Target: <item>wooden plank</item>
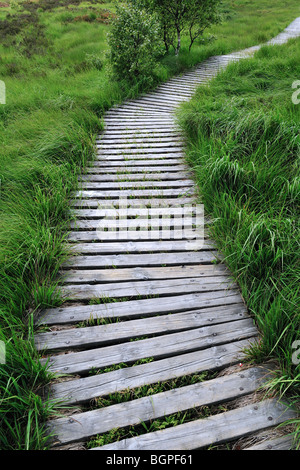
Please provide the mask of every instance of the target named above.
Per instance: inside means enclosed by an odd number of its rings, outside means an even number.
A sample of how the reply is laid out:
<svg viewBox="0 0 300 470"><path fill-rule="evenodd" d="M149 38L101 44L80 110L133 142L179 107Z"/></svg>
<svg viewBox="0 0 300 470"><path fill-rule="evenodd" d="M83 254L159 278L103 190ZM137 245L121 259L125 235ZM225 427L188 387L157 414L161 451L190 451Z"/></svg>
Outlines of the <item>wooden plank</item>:
<svg viewBox="0 0 300 470"><path fill-rule="evenodd" d="M75 242L81 241L82 242L105 242L109 241L118 242L125 241L123 242L134 241L146 241L153 240L157 241L162 240L170 241L177 240L186 240L189 242L196 241L194 248L195 250L199 250L199 240L202 241L199 237L199 231L188 230L173 230L172 228L169 230L151 230L150 234L145 230L128 232L127 230L113 231L107 231L99 229L97 230L70 232L67 238L68 241ZM204 229L204 238L206 233Z"/></svg>
<svg viewBox="0 0 300 470"><path fill-rule="evenodd" d="M180 89L180 90L166 83L167 84L161 85L156 89L156 92L153 92L153 95L159 96L162 94L173 96L177 101L182 102L191 98L194 92L194 90L190 91L192 90ZM179 98L179 100L176 99Z"/></svg>
<svg viewBox="0 0 300 470"><path fill-rule="evenodd" d="M181 180L188 177L191 177L191 173L179 172L175 172L165 173L162 172L158 173L150 173L144 172L143 174L139 173L135 173L113 174L105 174L97 175L93 174L81 175L78 179L79 181L90 182L116 182L120 183L128 181L132 182L137 181L141 182L146 181L172 181Z"/></svg>
<svg viewBox="0 0 300 470"><path fill-rule="evenodd" d="M243 350L256 343L256 337L219 346L214 346L203 350L164 359L144 364L113 371L105 373L59 383L51 385L51 395L54 400L63 400L67 404L72 404L90 401L95 398L130 389L174 379L210 370L212 371L221 369L232 365L244 360L245 356Z"/></svg>
<svg viewBox="0 0 300 470"><path fill-rule="evenodd" d="M114 239L118 240L119 232L127 232L126 240L130 241L132 232L139 231L143 231L147 233L146 239L151 240L158 240L164 236L165 240L168 236L171 241L171 230L177 230L178 234L178 238L192 240L196 239L199 240L203 239L203 229L205 221L203 219L201 215L198 219L194 216L189 216L185 218L178 216L173 218L166 216L162 218L156 218L152 217L148 219L143 217L139 218L110 219L103 218L95 219L82 219L74 221L70 225L71 229L82 230L87 230L91 229L96 230L102 234L102 232L113 234ZM161 232L161 236L156 236L157 232ZM110 235L106 235L108 240ZM154 230L155 235L151 234ZM193 249L196 250L198 245Z"/></svg>
<svg viewBox="0 0 300 470"><path fill-rule="evenodd" d="M111 161L123 162L132 161L138 161L139 166L141 161L151 160L151 165L155 164L162 160L169 160L169 163L173 161L183 163L184 154L180 152L165 152L167 153L160 152L156 153L153 149L151 153L144 152L140 153L136 152L137 153L128 153L128 152L121 154L105 154L101 152L97 154L96 161L102 162L106 164Z"/></svg>
<svg viewBox="0 0 300 470"><path fill-rule="evenodd" d="M136 190L113 190L109 191L91 190L83 190L76 192L73 196L81 198L89 198L93 199L97 198L102 199L118 199L127 197L128 198L140 198L144 197L147 198L158 197L162 198L167 197L185 197L188 195L196 194L193 188L186 189L184 188L179 188L177 189L158 189Z"/></svg>
<svg viewBox="0 0 300 470"><path fill-rule="evenodd" d="M253 451L268 450L275 450L279 451L286 450L294 450L295 448L295 443L292 435L287 435L272 439L267 439L262 442L256 444L242 450L250 451L255 450Z"/></svg>
<svg viewBox="0 0 300 470"><path fill-rule="evenodd" d="M120 123L120 118L116 117L107 117L109 118L105 118L105 124L108 125L114 125L119 126L121 125L126 127L128 125L132 126L141 125L144 127L147 127L147 125L154 125L158 126L163 125L174 126L174 120L170 117L160 117L154 118L156 117L150 118L142 117L140 118L136 117L133 119L122 119Z"/></svg>
<svg viewBox="0 0 300 470"><path fill-rule="evenodd" d="M186 332L174 333L148 339L88 350L53 356L46 359L41 359L41 363L44 365L49 361L49 370L56 373L81 374L87 374L91 370L99 369L122 363L133 363L141 359L150 358L160 359L166 357L195 351L210 347L253 337L257 334L257 329L254 327L251 319L240 320L220 325L210 326L192 330Z"/></svg>
<svg viewBox="0 0 300 470"><path fill-rule="evenodd" d="M155 123L132 123L120 121L119 123L110 123L108 127L105 123L104 130L105 132L116 132L116 130L121 131L134 131L135 133L139 131L144 132L148 132L152 131L157 132L159 128L161 132L166 132L174 131L179 132L179 128L174 123L159 123L161 124ZM109 127L109 131L108 130Z"/></svg>
<svg viewBox="0 0 300 470"><path fill-rule="evenodd" d="M116 319L114 318L126 319L150 316L168 313L174 313L192 310L193 309L206 309L208 313L213 315L216 307L226 307L230 305L239 312L243 305L241 296L238 292L230 290L231 291L205 292L165 297L145 299L122 302L105 303L98 305L85 305L54 308L46 310L43 313L37 320L37 324L41 324L50 325L76 323L93 319Z"/></svg>
<svg viewBox="0 0 300 470"><path fill-rule="evenodd" d="M219 309L219 316L217 308L214 317L204 315L202 310L165 315L157 317L127 321L123 322L91 327L67 329L67 330L39 333L35 335L35 345L38 350L57 351L61 351L65 349L77 349L105 346L122 341L126 341L143 336L167 334L213 325L226 323L249 318L245 309L237 315L234 309L229 308L225 309Z"/></svg>
<svg viewBox="0 0 300 470"><path fill-rule="evenodd" d="M107 267L111 268L112 266L127 267L136 266L140 267L145 266L178 265L197 264L201 263L206 264L210 264L216 260L216 253L208 251L199 252L195 252L164 253L164 255L158 254L146 254L112 255L80 256L73 257L62 265L65 267L73 267L89 268L93 267L98 268L103 267Z"/></svg>
<svg viewBox="0 0 300 470"><path fill-rule="evenodd" d="M102 142L96 144L96 148L100 151L109 150L111 154L113 152L123 153L124 149L126 150L141 149L139 150L148 149L157 149L161 150L161 148L167 150L165 149L180 148L182 151L182 141L177 140L173 141L165 141L161 142L157 141L149 142L138 142L116 143L108 143Z"/></svg>
<svg viewBox="0 0 300 470"><path fill-rule="evenodd" d="M93 218L97 219L101 218L114 219L118 217L122 218L127 217L135 217L146 218L153 217L155 221L157 217L162 216L169 217L193 216L204 213L204 208L200 205L193 205L185 207L143 207L133 208L127 207L127 201L126 204L117 209L104 208L102 209L80 209L72 211L77 217L84 218L93 219Z"/></svg>
<svg viewBox="0 0 300 470"><path fill-rule="evenodd" d="M173 450L187 450L200 449L214 444L215 445L230 441L270 427L270 425L276 426L290 419L295 418L296 414L286 405L275 399L268 399L256 404L252 404L203 419L194 421L160 431L150 433L113 443L93 450Z"/></svg>
<svg viewBox="0 0 300 470"><path fill-rule="evenodd" d="M180 388L157 394L95 410L76 414L71 417L60 418L49 422L47 427L48 433L56 437L54 439L56 446L78 441L85 441L93 436L105 433L113 429L137 425L141 422L152 421L176 413L203 406L210 406L237 398L253 392L259 387L264 384L268 376L268 370L262 367L255 367L241 372Z"/></svg>
<svg viewBox="0 0 300 470"><path fill-rule="evenodd" d="M189 204L191 205L195 203L194 199L186 197L187 198L165 199L128 199L127 202L128 208L145 208L150 207L155 208L155 207L159 208L176 207L182 207ZM99 199L91 200L79 200L71 200L69 206L78 208L101 209L107 208L110 209L119 209L120 205L120 201L116 200Z"/></svg>
<svg viewBox="0 0 300 470"><path fill-rule="evenodd" d="M234 289L238 288L228 276L224 277L220 276L215 278L176 279L141 281L133 281L109 284L103 284L89 285L85 284L79 285L66 285L61 288L61 293L63 297L74 300L86 301L92 299L110 298L114 299L119 298L129 298L133 297L158 295L162 296L177 295L181 293L187 293L223 291L227 289Z"/></svg>
<svg viewBox="0 0 300 470"><path fill-rule="evenodd" d="M106 156L116 156L120 155L127 156L140 155L138 154L144 155L144 154L148 156L148 154L155 155L170 155L166 158L173 158L169 156L171 155L178 159L178 154L182 154L183 150L182 145L176 145L175 142L172 146L168 146L155 148L154 146L147 147L142 146L134 148L122 149L123 148L117 149L110 149L106 150L99 147L97 147L97 155Z"/></svg>
<svg viewBox="0 0 300 470"><path fill-rule="evenodd" d="M150 267L142 268L138 267L134 268L104 269L63 271L61 274L61 283L68 284L90 284L116 282L116 281L147 280L169 279L206 277L224 275L227 271L224 265L218 264L220 265L203 265L187 266L183 265L179 266L161 267Z"/></svg>
<svg viewBox="0 0 300 470"><path fill-rule="evenodd" d="M80 189L89 189L106 190L126 189L131 188L135 189L152 188L156 189L159 188L173 188L194 186L193 180L183 179L184 180L158 181L144 181L146 180L138 181L108 182L81 182L79 185ZM142 179L140 176L140 180Z"/></svg>
<svg viewBox="0 0 300 470"><path fill-rule="evenodd" d="M173 241L175 240L167 241L161 241L156 241L135 242L131 241L125 242L99 243L93 243L77 244L72 247L72 251L79 254L94 255L114 254L125 253L142 253L167 251L176 252L191 251L195 246L195 242L183 240ZM215 249L215 244L212 243L214 242L204 241L199 244L199 249L204 250Z"/></svg>
<svg viewBox="0 0 300 470"><path fill-rule="evenodd" d="M130 159L122 161L106 160L101 161L99 160L94 161L93 164L95 168L98 167L104 168L115 167L120 169L120 170L124 168L128 169L132 169L134 167L146 167L150 166L154 167L155 166L159 169L163 166L170 166L181 165L185 162L180 158L174 158L170 159L164 158L160 158L162 159L158 159L152 160L149 164L149 160L144 160Z"/></svg>
<svg viewBox="0 0 300 470"><path fill-rule="evenodd" d="M137 137L138 138L148 137L150 138L151 136L156 137L163 136L161 137L168 136L181 136L181 132L178 127L172 126L174 127L166 130L164 125L163 127L155 128L151 127L146 129L142 128L125 129L117 130L113 128L106 127L105 131L98 135L98 140L103 136L109 137L113 138L117 136L121 138L128 136L131 138Z"/></svg>
<svg viewBox="0 0 300 470"><path fill-rule="evenodd" d="M96 139L96 144L101 145L110 146L108 147L115 146L125 145L127 146L139 144L147 144L145 143L154 144L158 144L179 142L183 144L184 140L182 136L171 135L167 136L153 135L141 134L145 137L138 137L130 136L126 138L122 137L123 138L117 137L113 138L104 134L101 139Z"/></svg>
<svg viewBox="0 0 300 470"><path fill-rule="evenodd" d="M160 174L165 174L171 176L173 172L175 174L184 172L188 174L192 172L186 165L182 164L173 165L165 166L153 166L149 165L148 167L142 166L141 167L137 166L127 168L125 167L120 168L106 167L104 163L99 167L90 167L86 168L86 176L92 174L106 176L120 176L128 174L135 174L139 173L141 176L146 175L152 175L153 173Z"/></svg>

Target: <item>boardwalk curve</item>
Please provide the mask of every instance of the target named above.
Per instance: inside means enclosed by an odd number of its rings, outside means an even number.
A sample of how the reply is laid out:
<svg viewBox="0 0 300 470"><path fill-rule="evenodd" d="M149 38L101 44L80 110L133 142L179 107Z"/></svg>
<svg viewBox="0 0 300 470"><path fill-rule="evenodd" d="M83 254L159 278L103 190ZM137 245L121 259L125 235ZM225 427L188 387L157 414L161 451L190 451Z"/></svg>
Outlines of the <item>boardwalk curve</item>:
<svg viewBox="0 0 300 470"><path fill-rule="evenodd" d="M126 439L95 449L158 450L185 450L205 448L266 430L295 416L294 412L274 399L257 400L255 392L268 379L270 371L268 366L240 368L245 349L258 340L258 332L249 315L236 285L203 226L203 213L196 203L196 191L191 172L184 160L184 141L175 121L174 112L180 103L191 98L197 87L207 82L229 63L252 55L260 46L239 52L210 58L194 69L173 78L150 93L111 109L105 116L105 130L96 141L97 158L80 178L80 189L70 202L77 219L72 225L68 240L75 254L64 266L60 285L67 302L61 307L44 311L37 322L49 330L36 334L36 348L45 352L43 362L49 361L50 371L70 375L69 380L57 381L50 386L51 396L77 408L77 413L48 422L48 428L54 437L53 446L70 446L117 428L124 428L196 408L239 400L234 408L203 419L195 419L184 424ZM228 368L227 372L208 380L110 406L78 412L78 407L86 406L94 400L125 390L172 380L207 371L221 371ZM300 17L269 43L280 44L300 34ZM291 441L288 437L278 437L273 442L255 443L248 448L289 448ZM182 230L183 219L188 221L187 230Z"/></svg>

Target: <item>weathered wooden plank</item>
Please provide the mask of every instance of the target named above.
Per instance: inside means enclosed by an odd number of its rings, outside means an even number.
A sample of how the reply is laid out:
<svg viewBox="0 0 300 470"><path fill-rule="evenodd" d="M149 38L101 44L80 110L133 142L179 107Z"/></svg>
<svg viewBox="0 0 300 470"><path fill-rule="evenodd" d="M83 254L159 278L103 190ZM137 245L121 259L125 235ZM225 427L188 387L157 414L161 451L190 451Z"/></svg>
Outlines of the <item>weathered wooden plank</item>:
<svg viewBox="0 0 300 470"><path fill-rule="evenodd" d="M109 148L117 146L127 146L141 144L157 144L172 143L177 142L184 143L184 140L182 136L177 136L173 134L166 136L162 136L158 134L157 135L141 134L145 137L135 137L131 135L127 138L121 137L123 138L117 137L113 138L104 134L101 139L96 139L96 144L99 145L106 146Z"/></svg>
<svg viewBox="0 0 300 470"><path fill-rule="evenodd" d="M199 250L199 231L187 230L173 230L172 228L169 230L151 230L150 234L145 230L129 231L125 230L115 231L107 231L99 229L97 230L70 232L67 239L72 242L76 242L80 241L85 242L98 242L109 241L120 242L122 241L126 242L129 240L133 241L166 240L186 240L190 242L194 240L196 241L196 245L194 245L195 250ZM204 230L204 238L207 237Z"/></svg>
<svg viewBox="0 0 300 470"><path fill-rule="evenodd" d="M90 182L102 182L106 183L110 182L121 183L130 181L131 182L137 181L141 182L154 181L174 181L181 180L185 178L191 177L192 173L179 172L175 172L166 173L162 172L158 173L146 173L148 172L140 173L130 173L118 174L93 174L83 175L77 178L79 181Z"/></svg>
<svg viewBox="0 0 300 470"><path fill-rule="evenodd" d="M148 154L155 155L163 155L167 154L178 158L178 154L182 155L183 149L182 145L179 145L175 143L169 147L168 145L155 147L156 146L150 145L149 147L141 145L134 148L116 148L102 149L101 146L97 146L97 155L106 156L115 156L120 155L127 156L143 154L148 155ZM168 156L167 158L173 158Z"/></svg>
<svg viewBox="0 0 300 470"><path fill-rule="evenodd" d="M286 450L294 450L295 448L295 443L292 435L287 435L276 438L264 440L264 441L256 444L242 450L250 451L255 450L253 451L264 450L275 450L279 451Z"/></svg>
<svg viewBox="0 0 300 470"><path fill-rule="evenodd" d="M195 247L195 243L187 240L169 241L162 241L158 240L158 241L132 242L134 241L107 243L93 243L77 244L72 247L72 251L79 254L96 255L130 253L142 253L167 251L174 252L192 251ZM204 250L215 249L215 244L206 240L199 242L199 249Z"/></svg>
<svg viewBox="0 0 300 470"><path fill-rule="evenodd" d="M122 154L105 154L101 152L97 154L97 161L106 163L110 161L115 161L119 162L128 161L138 161L138 164L140 164L140 161L151 160L151 165L155 164L156 161L165 160L169 160L171 163L174 159L177 163L177 161L182 158L181 163L183 162L183 157L184 157L183 153L177 152L162 153L162 152L155 153L155 152L152 148L152 153L142 152L130 153L126 151ZM148 150L151 151L151 149Z"/></svg>
<svg viewBox="0 0 300 470"><path fill-rule="evenodd" d="M105 199L118 199L127 197L128 198L140 198L144 197L147 198L158 197L162 198L167 197L185 197L196 193L193 187L187 189L183 188L173 189L162 189L128 190L113 190L109 191L91 190L83 190L76 192L73 196L81 198L89 198L96 199L94 198Z"/></svg>
<svg viewBox="0 0 300 470"><path fill-rule="evenodd" d="M181 278L214 277L228 273L224 265L219 264L217 265L203 265L187 266L183 265L179 266L161 267L149 267L143 268L139 267L133 268L105 269L63 271L61 274L61 283L68 284L87 284L106 283L119 281L142 280L174 279Z"/></svg>
<svg viewBox="0 0 300 470"><path fill-rule="evenodd" d="M204 263L209 264L215 261L217 253L210 251L197 252L191 251L193 252L180 252L176 253L152 254L107 255L85 256L76 256L65 262L63 266L87 268L93 267L95 268L116 266L120 267L143 266L180 265L197 264Z"/></svg>
<svg viewBox="0 0 300 470"><path fill-rule="evenodd" d="M193 205L185 207L151 207L133 208L127 207L127 202L124 206L117 209L78 209L72 213L77 217L91 219L97 219L101 218L112 219L128 217L135 217L146 218L153 217L155 221L158 216L170 217L182 217L199 215L203 215L204 211L203 206L197 205Z"/></svg>
<svg viewBox="0 0 300 470"><path fill-rule="evenodd" d="M96 182L88 181L79 183L79 187L83 189L88 189L107 190L123 189L134 188L132 189L154 188L154 189L161 188L168 188L189 187L194 185L193 180L185 179L181 180L151 181L141 180L142 178L140 176L140 181L134 181L112 182Z"/></svg>
<svg viewBox="0 0 300 470"><path fill-rule="evenodd" d="M165 141L161 142L157 141L153 142L139 142L117 143L110 143L100 142L96 144L96 148L100 151L104 151L109 150L111 155L112 152L118 153L122 153L126 150L130 150L137 149L135 150L152 149L157 149L161 150L161 148L166 150L167 149L180 148L182 151L182 141L177 140L175 141Z"/></svg>
<svg viewBox="0 0 300 470"><path fill-rule="evenodd" d="M214 317L208 316L200 310L160 316L158 317L134 320L124 322L105 325L81 328L78 328L35 334L35 345L38 350L57 351L61 351L65 349L77 349L105 346L122 341L129 341L134 338L151 335L168 334L213 325L226 323L249 318L245 309L241 311L237 315L235 310L230 308L219 310L219 316L216 311Z"/></svg>
<svg viewBox="0 0 300 470"><path fill-rule="evenodd" d="M257 330L251 319L244 319L220 325L210 326L191 330L186 332L174 333L148 339L88 350L66 354L53 356L49 358L49 371L56 372L74 374L86 374L93 369L99 369L122 363L133 363L139 360L151 357L157 359L199 350L218 345L232 342L253 337L257 334ZM41 359L41 364L46 364L48 359Z"/></svg>
<svg viewBox="0 0 300 470"><path fill-rule="evenodd" d="M162 125L169 126L174 126L174 120L170 117L152 117L154 118L149 117L149 118L144 117L138 118L140 117L136 117L133 119L124 119L120 120L120 118L116 117L109 117L105 118L105 124L111 126L116 125L114 126L119 126L121 125L125 127L130 125L131 126L141 125L146 128L149 125L154 125L158 126Z"/></svg>
<svg viewBox="0 0 300 470"><path fill-rule="evenodd" d="M213 371L230 366L244 360L245 356L243 350L256 343L256 337L219 346L214 346L203 350L164 359L132 367L125 368L106 373L59 383L51 385L51 396L56 400L63 400L67 404L71 404L89 401L95 398L108 395L112 393L116 393L129 388L133 389L144 385L148 385L173 379L210 370Z"/></svg>
<svg viewBox="0 0 300 470"><path fill-rule="evenodd" d="M131 318L144 317L168 313L174 313L196 309L208 309L209 313L213 314L215 307L224 307L230 305L238 311L243 306L241 296L237 291L230 290L228 291L205 292L157 298L144 299L122 302L105 303L98 305L85 305L55 308L45 310L41 316L37 319L37 323L48 325L75 323L92 319L103 318L107 319L124 318L130 319Z"/></svg>
<svg viewBox="0 0 300 470"><path fill-rule="evenodd" d="M117 161L111 160L102 160L104 161L98 160L94 161L93 164L95 168L99 167L104 168L115 167L121 170L124 168L127 169L136 169L132 167L146 167L150 166L152 167L156 166L158 170L159 168L165 166L165 167L169 166L171 167L176 165L182 165L184 162L184 160L180 158L174 158L170 159L166 158L159 159L152 159L150 163L149 160L129 159L123 161L121 160Z"/></svg>
<svg viewBox="0 0 300 470"><path fill-rule="evenodd" d="M233 280L228 276L219 276L215 278L175 279L161 280L133 281L109 284L102 284L90 285L86 284L66 285L60 288L63 296L73 300L77 300L84 301L92 299L111 298L129 298L133 297L158 295L162 296L167 295L174 295L182 293L187 293L223 291L227 289L238 289Z"/></svg>
<svg viewBox="0 0 300 470"><path fill-rule="evenodd" d="M145 208L150 207L154 208L181 207L194 204L196 203L192 197L185 197L187 198L163 199L131 199L133 198L127 199L127 208ZM78 208L101 209L119 209L120 205L120 201L116 200L98 199L83 200L77 199L79 200L70 200L70 207Z"/></svg>
<svg viewBox="0 0 300 470"><path fill-rule="evenodd" d="M96 435L105 433L113 429L137 425L141 422L146 422L176 413L202 406L209 406L220 403L252 393L266 381L268 376L268 369L261 367L255 367L241 372L180 388L150 396L96 410L76 414L71 417L61 418L48 422L48 433L56 437L54 439L56 446L78 441L84 441Z"/></svg>
<svg viewBox="0 0 300 470"><path fill-rule="evenodd" d="M105 122L104 131L107 132L123 131L130 130L136 132L140 131L143 132L150 132L151 130L154 132L158 132L158 128L162 132L170 131L174 131L178 132L179 130L178 126L175 125L174 122L172 124L168 123L130 123L121 121L118 123L109 123L109 127Z"/></svg>
<svg viewBox="0 0 300 470"><path fill-rule="evenodd" d="M108 119L117 117L121 119L124 117L126 118L130 117L137 118L144 118L148 119L153 118L157 119L166 118L170 118L171 113L175 106L155 106L156 103L152 103L146 108L141 105L133 106L135 105L129 105L125 108L112 108L105 114L104 119Z"/></svg>
<svg viewBox="0 0 300 470"><path fill-rule="evenodd" d="M182 230L182 235L188 238L189 236L192 240L192 235L194 235L193 228L199 229L199 239L201 234L200 229L203 229L205 221L200 211L198 219L194 213L185 215L184 213L172 216L167 213L162 215L162 217L154 216L147 217L143 216L136 218L126 218L126 215L118 217L117 212L114 218L95 218L77 219L70 223L70 227L80 230L84 229L94 229L111 231L116 232L120 230L128 231L128 239L130 239L131 231L141 230L148 231L148 239L151 240L151 235L150 230L166 230L170 231L172 229ZM127 210L123 209L123 214L125 214ZM121 213L122 209L118 209Z"/></svg>
<svg viewBox="0 0 300 470"><path fill-rule="evenodd" d="M106 167L104 163L99 167L90 167L86 169L86 176L89 176L91 174L106 176L122 176L128 174L134 175L138 173L142 175L151 175L154 173L159 174L163 174L171 176L173 172L174 173L192 173L190 169L185 165L181 164L165 166L161 166L157 167L156 165L152 166L145 167L141 166L141 167L135 165L134 167L124 168L125 167L120 168Z"/></svg>
<svg viewBox="0 0 300 470"><path fill-rule="evenodd" d="M155 128L151 127L146 129L142 128L124 129L118 130L114 128L106 127L105 131L98 135L98 140L104 136L108 138L114 138L116 137L121 138L125 138L127 135L127 138L159 137L170 136L181 136L180 128L172 126L174 127L166 130L164 126L163 127Z"/></svg>
<svg viewBox="0 0 300 470"><path fill-rule="evenodd" d="M259 403L253 404L206 418L194 421L160 431L146 434L117 442L93 450L185 450L200 449L213 444L215 445L230 441L271 426L276 426L285 421L290 419L295 418L296 414L286 405L275 399L268 399Z"/></svg>

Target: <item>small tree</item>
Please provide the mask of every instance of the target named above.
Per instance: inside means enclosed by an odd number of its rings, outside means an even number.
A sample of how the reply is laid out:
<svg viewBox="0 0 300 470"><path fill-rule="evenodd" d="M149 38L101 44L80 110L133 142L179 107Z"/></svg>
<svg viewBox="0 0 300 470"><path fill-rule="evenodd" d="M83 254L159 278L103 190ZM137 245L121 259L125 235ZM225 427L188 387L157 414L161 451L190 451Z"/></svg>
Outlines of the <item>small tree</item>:
<svg viewBox="0 0 300 470"><path fill-rule="evenodd" d="M167 50L171 44L174 47L176 56L178 55L181 45L182 32L188 32L190 37L190 43L189 50L191 50L195 40L210 26L220 21L220 17L219 8L222 0L130 0L137 6L143 7L151 12L156 13L161 23L164 36L165 46Z"/></svg>
<svg viewBox="0 0 300 470"><path fill-rule="evenodd" d="M149 83L153 80L155 67L157 63L158 57L164 54L164 50L161 37L161 26L155 17L132 3L127 5L117 7L117 15L112 24L112 29L108 36L108 40L110 48L109 57L114 71L119 79L126 79L132 81L138 81L146 79Z"/></svg>

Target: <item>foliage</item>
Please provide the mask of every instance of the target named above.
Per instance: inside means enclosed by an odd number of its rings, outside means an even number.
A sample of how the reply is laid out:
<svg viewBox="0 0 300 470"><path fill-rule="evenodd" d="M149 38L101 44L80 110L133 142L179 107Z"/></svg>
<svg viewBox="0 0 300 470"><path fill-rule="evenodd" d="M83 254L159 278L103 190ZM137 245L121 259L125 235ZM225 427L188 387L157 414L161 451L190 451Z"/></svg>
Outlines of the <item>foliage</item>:
<svg viewBox="0 0 300 470"><path fill-rule="evenodd" d="M174 48L177 56L181 46L181 37L183 32L188 33L190 38L189 51L191 49L196 39L210 26L220 21L220 8L221 0L135 0L131 0L134 4L147 9L147 11L157 14L162 26L163 36L165 45L167 52L171 44Z"/></svg>
<svg viewBox="0 0 300 470"><path fill-rule="evenodd" d="M108 37L110 49L109 55L113 70L118 79L128 79L130 82L141 81L152 83L154 76L158 58L163 55L163 47L160 38L160 27L154 16L149 15L145 10L142 10L133 5L117 6L117 18L113 21L111 31Z"/></svg>

